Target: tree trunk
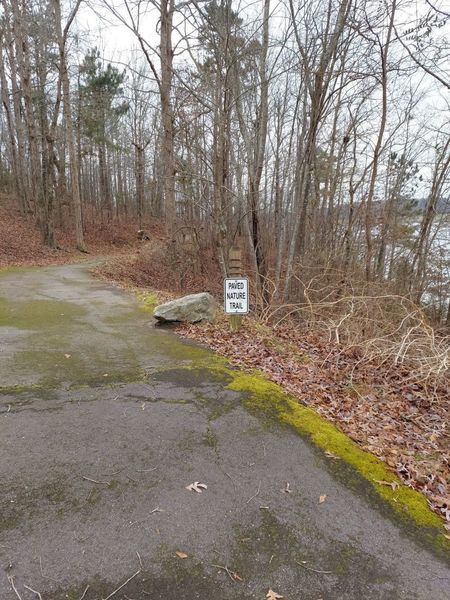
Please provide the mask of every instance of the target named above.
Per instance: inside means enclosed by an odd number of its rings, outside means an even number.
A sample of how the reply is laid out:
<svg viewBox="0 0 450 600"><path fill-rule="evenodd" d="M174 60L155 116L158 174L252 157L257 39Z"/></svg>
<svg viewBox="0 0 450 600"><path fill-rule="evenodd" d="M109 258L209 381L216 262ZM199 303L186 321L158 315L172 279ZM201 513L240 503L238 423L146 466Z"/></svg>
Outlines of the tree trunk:
<svg viewBox="0 0 450 600"><path fill-rule="evenodd" d="M164 181L163 185L164 195L164 210L167 230L171 233L176 229L176 213L175 180L176 168L174 150L173 110L171 100L171 95L173 71L173 60L172 37L174 7L174 0L161 0L160 7L161 22L160 45L161 76L160 87L160 95L162 115L163 136L162 145L162 168Z"/></svg>
<svg viewBox="0 0 450 600"><path fill-rule="evenodd" d="M67 34L71 23L80 4L81 0L79 0L73 9L63 34L61 20L61 11L60 0L52 0L55 13L55 20L58 39L59 51L60 57L59 70L62 83L63 97L63 105L67 143L69 154L71 177L72 200L76 240L76 248L82 252L86 252L84 237L81 201L79 179L80 175L79 170L78 155L75 138L70 93L70 83L67 64L66 51Z"/></svg>

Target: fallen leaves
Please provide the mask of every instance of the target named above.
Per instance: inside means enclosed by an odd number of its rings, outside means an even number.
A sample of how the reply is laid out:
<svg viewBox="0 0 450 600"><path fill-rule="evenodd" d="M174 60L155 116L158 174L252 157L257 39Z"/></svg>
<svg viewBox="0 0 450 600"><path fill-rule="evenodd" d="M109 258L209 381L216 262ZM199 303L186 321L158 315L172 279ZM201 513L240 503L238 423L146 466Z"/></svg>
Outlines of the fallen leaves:
<svg viewBox="0 0 450 600"><path fill-rule="evenodd" d="M29 216L19 214L16 204L11 197L0 193L0 268L15 265L33 265L66 264L80 261L80 253L75 250L75 239L70 219L66 223L66 227L55 226L55 233L58 245L58 250L43 244L39 230L34 219ZM113 220L99 227L99 223L89 217L85 219L85 239L89 249L89 256L124 253L129 254L131 245L138 245L136 238L136 226L133 218L126 219L122 216L119 220Z"/></svg>
<svg viewBox="0 0 450 600"><path fill-rule="evenodd" d="M188 558L188 554L184 552L180 551L176 551L175 553L178 558L182 559L186 559Z"/></svg>
<svg viewBox="0 0 450 600"><path fill-rule="evenodd" d="M207 485L203 483L196 481L186 486L186 489L190 491L194 491L198 493L202 493L203 491L207 489Z"/></svg>
<svg viewBox="0 0 450 600"><path fill-rule="evenodd" d="M319 499L319 503L324 503L326 501L327 497L327 495L325 494L321 495L320 495Z"/></svg>
<svg viewBox="0 0 450 600"><path fill-rule="evenodd" d="M269 589L266 595L266 598L269 600L278 600L283 598L284 597L271 589Z"/></svg>

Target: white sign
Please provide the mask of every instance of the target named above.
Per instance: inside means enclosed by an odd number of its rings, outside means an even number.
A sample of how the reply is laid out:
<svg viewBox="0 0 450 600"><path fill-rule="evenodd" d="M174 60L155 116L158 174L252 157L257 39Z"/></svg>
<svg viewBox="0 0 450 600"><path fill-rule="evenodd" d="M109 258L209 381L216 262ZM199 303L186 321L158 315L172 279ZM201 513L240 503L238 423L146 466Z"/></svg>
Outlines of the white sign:
<svg viewBox="0 0 450 600"><path fill-rule="evenodd" d="M226 278L224 281L224 306L226 314L247 314L249 311L249 301L248 278Z"/></svg>

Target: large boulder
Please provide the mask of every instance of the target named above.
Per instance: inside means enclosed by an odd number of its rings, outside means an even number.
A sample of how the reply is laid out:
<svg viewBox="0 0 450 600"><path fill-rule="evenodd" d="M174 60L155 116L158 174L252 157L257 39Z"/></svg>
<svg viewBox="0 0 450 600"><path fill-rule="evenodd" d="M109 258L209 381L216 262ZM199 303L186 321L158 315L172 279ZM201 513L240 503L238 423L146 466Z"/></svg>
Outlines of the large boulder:
<svg viewBox="0 0 450 600"><path fill-rule="evenodd" d="M165 322L184 322L195 323L204 320L213 320L215 312L215 302L213 296L208 293L199 293L188 295L163 304L156 307L154 311L154 316L158 321Z"/></svg>

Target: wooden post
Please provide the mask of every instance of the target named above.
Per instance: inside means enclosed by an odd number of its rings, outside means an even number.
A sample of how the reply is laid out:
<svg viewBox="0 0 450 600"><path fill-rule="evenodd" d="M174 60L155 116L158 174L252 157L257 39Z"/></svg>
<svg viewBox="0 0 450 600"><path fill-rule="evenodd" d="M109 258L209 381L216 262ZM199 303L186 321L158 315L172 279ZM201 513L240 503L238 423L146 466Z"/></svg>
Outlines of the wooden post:
<svg viewBox="0 0 450 600"><path fill-rule="evenodd" d="M241 252L240 248L236 247L232 247L229 252L229 278L238 278L242 275L241 256ZM242 316L237 314L231 314L230 317L230 328L232 331L236 331L240 329L242 322Z"/></svg>

